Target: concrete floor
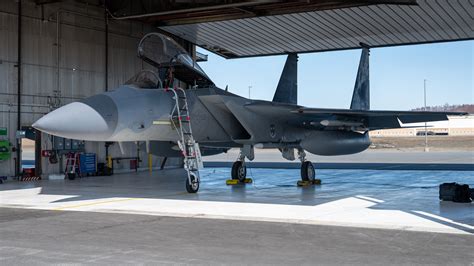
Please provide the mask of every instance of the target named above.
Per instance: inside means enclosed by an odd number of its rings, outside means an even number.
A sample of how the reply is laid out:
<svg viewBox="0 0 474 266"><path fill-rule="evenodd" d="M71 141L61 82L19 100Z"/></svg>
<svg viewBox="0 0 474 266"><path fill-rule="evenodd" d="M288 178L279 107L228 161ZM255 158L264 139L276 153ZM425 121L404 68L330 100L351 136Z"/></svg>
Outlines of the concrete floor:
<svg viewBox="0 0 474 266"><path fill-rule="evenodd" d="M469 235L448 234L327 226L304 225L298 224L168 217L128 214L84 212L69 212L6 208L0 208L0 265L41 265L64 264L111 265L137 265L228 264L241 265L245 264L300 265L421 265L470 265L474 262L473 237Z"/></svg>
<svg viewBox="0 0 474 266"><path fill-rule="evenodd" d="M474 262L474 203L438 202L438 184L445 182L460 182L474 186L473 171L399 171L377 170L318 170L318 177L322 179L323 185L300 188L295 185L300 176L298 169L248 169L248 176L254 179L254 184L226 186L225 181L230 175L229 168L212 168L201 171L202 182L199 194L189 194L184 191L184 172L180 169L115 175L110 177L90 177L72 181L64 180L45 180L37 182L21 183L10 181L0 186L0 265L3 260L9 264L50 263L69 262L103 264L120 263L214 263L345 264L381 264L389 261L395 264L468 264Z"/></svg>
<svg viewBox="0 0 474 266"><path fill-rule="evenodd" d="M449 164L474 164L474 151L432 151L428 152L404 150L379 150L369 149L360 153L348 155L336 156L320 156L307 153L307 159L317 163L395 163L400 164L404 163ZM255 157L254 162L280 162L287 163L288 161L282 157L280 152L275 149L255 149ZM204 160L208 162L224 161L231 162L235 161L239 153L239 149L231 149L226 153L204 157ZM295 162L298 163L297 159Z"/></svg>

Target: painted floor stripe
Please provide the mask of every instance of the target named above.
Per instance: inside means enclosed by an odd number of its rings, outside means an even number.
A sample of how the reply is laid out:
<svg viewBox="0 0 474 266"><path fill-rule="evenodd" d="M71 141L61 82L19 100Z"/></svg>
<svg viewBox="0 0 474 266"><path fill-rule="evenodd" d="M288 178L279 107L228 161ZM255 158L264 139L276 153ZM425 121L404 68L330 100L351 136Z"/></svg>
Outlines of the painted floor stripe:
<svg viewBox="0 0 474 266"><path fill-rule="evenodd" d="M79 204L66 206L61 207L53 209L54 210L59 211L63 210L74 209L89 206L94 206L112 203L123 202L127 201L138 200L138 198L128 198L124 199L120 199L114 200L103 201L88 203Z"/></svg>

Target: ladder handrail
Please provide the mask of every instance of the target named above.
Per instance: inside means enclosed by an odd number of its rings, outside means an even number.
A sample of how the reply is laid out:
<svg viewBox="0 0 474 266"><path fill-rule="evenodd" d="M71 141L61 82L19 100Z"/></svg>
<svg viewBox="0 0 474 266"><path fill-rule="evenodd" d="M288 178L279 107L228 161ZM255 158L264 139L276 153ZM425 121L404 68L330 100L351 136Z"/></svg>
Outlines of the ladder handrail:
<svg viewBox="0 0 474 266"><path fill-rule="evenodd" d="M175 105L171 112L170 117L170 119L173 124L178 135L181 139L182 143L184 143L184 134L180 134L180 133L174 122L173 117L173 115L176 111L178 115L178 120L179 128L182 128L182 122L180 118L181 116L181 114L179 106L179 97L175 89L166 88L166 89L164 90L173 92L175 101ZM179 147L179 142L178 145Z"/></svg>
<svg viewBox="0 0 474 266"><path fill-rule="evenodd" d="M184 165L188 175L189 181L191 181L190 172L193 172L199 179L199 175L197 171L199 167L199 164L197 160L198 154L195 149L196 149L196 143L193 136L189 112L189 108L186 94L185 90L181 88L167 88L164 90L173 92L174 97L175 101L175 105L172 110L170 115L170 119L175 128L175 129L180 140L178 140L178 145L182 152L184 159ZM176 116L178 118L179 130L174 120ZM186 119L186 123L184 123L183 118Z"/></svg>

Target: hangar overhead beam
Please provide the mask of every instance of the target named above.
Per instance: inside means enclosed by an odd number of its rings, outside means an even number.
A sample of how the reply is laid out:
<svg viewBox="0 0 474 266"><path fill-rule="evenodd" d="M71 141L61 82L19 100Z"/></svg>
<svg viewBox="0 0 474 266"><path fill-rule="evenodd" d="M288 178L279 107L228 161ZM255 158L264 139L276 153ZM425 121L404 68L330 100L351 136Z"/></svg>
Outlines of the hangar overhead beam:
<svg viewBox="0 0 474 266"><path fill-rule="evenodd" d="M315 10L303 5L298 7L297 11L275 15L268 11L261 16L253 15L249 8L243 8L249 12L249 17L235 19L231 16L226 20L215 21L211 17L205 22L173 25L165 20L155 16L147 17L148 21L156 24L160 29L227 58L235 58L292 53L317 52L359 48L359 43L363 42L372 47L380 47L474 39L474 9L472 0L417 0L415 5L410 1L400 2L390 1L345 1L346 5L334 6L332 8ZM329 3L329 1L309 1L323 3ZM352 2L352 6L347 7L348 2Z"/></svg>
<svg viewBox="0 0 474 266"><path fill-rule="evenodd" d="M107 9L109 10L112 17L116 19L139 19L144 22L153 23L160 26L178 25L195 23L236 19L253 17L279 15L284 14L351 7L375 4L416 4L416 0L311 0L295 0L291 1L271 0L256 1L242 0L235 0L219 1L215 0L197 1L183 1L179 2L148 0L143 0L139 2L132 0L119 1L121 2L113 1L106 2Z"/></svg>

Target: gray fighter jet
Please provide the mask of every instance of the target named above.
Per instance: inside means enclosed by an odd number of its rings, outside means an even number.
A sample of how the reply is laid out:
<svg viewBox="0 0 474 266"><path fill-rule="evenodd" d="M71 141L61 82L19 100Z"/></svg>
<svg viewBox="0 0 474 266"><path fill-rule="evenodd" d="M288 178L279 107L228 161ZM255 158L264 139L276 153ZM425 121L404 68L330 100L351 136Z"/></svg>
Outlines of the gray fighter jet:
<svg viewBox="0 0 474 266"><path fill-rule="evenodd" d="M138 53L141 58L155 67L156 71L142 71L116 90L99 94L78 102L71 103L53 111L38 120L33 127L50 134L67 138L91 141L118 142L143 142L150 153L158 156L173 157L184 157L184 166L187 171L186 190L193 194L199 190L199 157L221 153L231 148L240 148L240 153L232 168L232 178L244 182L246 175L245 160L254 160L254 148L277 148L285 159L295 160L295 151L301 163L301 178L305 181L315 180L315 171L312 163L306 159L306 152L326 156L353 154L366 150L371 143L368 131L378 129L401 128L400 122L407 123L448 120L447 115L464 115L460 113L397 111L380 111L370 110L369 80L369 47L363 46L350 109L334 109L308 108L297 105L297 54L289 54L272 101L250 100L218 88L185 50L170 38L156 33L145 35L139 45ZM193 85L181 90L182 82Z"/></svg>

